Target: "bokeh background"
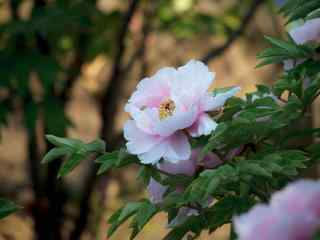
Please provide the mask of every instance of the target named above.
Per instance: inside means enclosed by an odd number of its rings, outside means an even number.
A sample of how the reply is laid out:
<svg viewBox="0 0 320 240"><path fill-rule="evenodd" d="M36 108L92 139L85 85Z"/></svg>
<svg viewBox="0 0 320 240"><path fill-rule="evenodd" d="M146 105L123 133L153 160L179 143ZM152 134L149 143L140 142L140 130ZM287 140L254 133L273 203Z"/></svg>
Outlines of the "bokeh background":
<svg viewBox="0 0 320 240"><path fill-rule="evenodd" d="M269 0L0 0L0 129L1 133L0 152L0 196L8 198L23 206L22 210L0 222L0 240L29 240L33 239L48 240L106 239L107 217L125 202L147 196L144 186L136 180L137 169L132 167L120 172L113 171L104 176L97 177L93 158L84 162L69 176L61 180L55 178L61 161L56 161L47 166L39 164L43 156L52 147L45 140L45 133L78 138L84 141L90 141L99 137L106 140L109 152L123 144L122 127L127 117L122 108L139 80L154 73L161 67L182 65L190 59L204 60L216 74L215 87L239 85L242 89L241 96L250 91L254 91L256 84L271 84L283 70L281 65L254 69L257 62L255 55L267 46L263 39L264 35L280 36L285 34L284 21L277 13L278 8L274 2ZM141 240L160 239L166 234L166 215L160 214L151 221L137 238ZM227 239L228 225L213 235L204 234L201 239ZM128 239L129 228L126 224L111 239L119 240ZM315 105L311 124L319 126L319 110Z"/></svg>

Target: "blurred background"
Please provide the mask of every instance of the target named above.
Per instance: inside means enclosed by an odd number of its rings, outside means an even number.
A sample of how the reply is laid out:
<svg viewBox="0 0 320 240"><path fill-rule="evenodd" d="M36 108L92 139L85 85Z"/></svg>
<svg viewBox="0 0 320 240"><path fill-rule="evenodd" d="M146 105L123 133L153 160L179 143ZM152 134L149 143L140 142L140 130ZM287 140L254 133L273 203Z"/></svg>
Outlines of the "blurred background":
<svg viewBox="0 0 320 240"><path fill-rule="evenodd" d="M211 70L216 72L216 87L239 85L242 89L241 95L254 90L256 84L269 84L276 80L282 69L281 65L254 69L257 62L255 55L267 46L262 35L284 36L283 18L278 17L276 4L270 0L45 0L0 0L0 130L1 134L0 151L0 196L9 198L25 208L0 222L0 240L27 240L31 239L48 240L106 239L107 217L125 202L147 196L145 189L136 179L137 168L132 167L120 172L113 172L97 178L93 159L88 159L69 176L61 180L55 179L61 161L54 162L46 166L40 164L42 157L51 147L45 140L45 134L78 138L84 141L90 141L99 137L107 141L108 152L123 144L122 127L127 117L122 108L139 80L154 73L161 67L182 65L190 59L199 59L209 64ZM137 239L162 239L166 232L166 216L160 214L151 221ZM201 239L227 239L227 225L213 235L204 234ZM124 225L111 239L120 240L128 238L129 227ZM309 124L319 125L319 108L314 107L313 118Z"/></svg>

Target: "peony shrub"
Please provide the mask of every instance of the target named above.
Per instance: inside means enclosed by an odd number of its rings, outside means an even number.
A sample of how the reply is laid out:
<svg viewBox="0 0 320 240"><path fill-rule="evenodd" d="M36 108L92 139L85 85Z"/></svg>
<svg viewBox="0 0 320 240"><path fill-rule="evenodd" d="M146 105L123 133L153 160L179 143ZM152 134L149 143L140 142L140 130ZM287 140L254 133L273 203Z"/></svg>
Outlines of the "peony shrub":
<svg viewBox="0 0 320 240"><path fill-rule="evenodd" d="M162 239L168 240L195 239L204 231L212 232L225 224L232 224L230 239L249 240L253 239L292 240L306 240L319 239L320 225L320 181L298 180L303 170L313 168L320 157L320 144L316 141L311 144L304 143L302 139L306 136L316 139L319 135L319 129L298 129L296 123L305 119L307 110L320 94L320 64L318 54L320 45L319 38L320 29L319 14L320 5L318 0L310 0L304 4L298 0L288 0L279 11L287 18L291 27L286 41L266 36L271 47L261 52L257 57L259 61L258 67L270 64L285 64L284 70L280 78L272 86L258 85L256 92L248 93L243 99L237 96L241 86L232 86L212 90L215 75L202 61L192 60L179 68L168 67L162 68L152 76L141 80L125 107L125 111L130 115L130 119L125 123L123 131L126 142L125 146L113 152L106 152L105 142L99 139L88 143L77 140L48 135L47 140L57 147L48 152L43 161L49 162L65 155L65 160L61 166L58 177L63 177L75 168L82 160L94 155L99 166L98 175L118 170L132 164L139 166L138 178L145 187L149 197L140 201L128 203L113 214L109 220L108 236L113 235L124 222L131 219L132 234L129 239L134 239L152 217L161 212L167 212L169 233Z"/></svg>

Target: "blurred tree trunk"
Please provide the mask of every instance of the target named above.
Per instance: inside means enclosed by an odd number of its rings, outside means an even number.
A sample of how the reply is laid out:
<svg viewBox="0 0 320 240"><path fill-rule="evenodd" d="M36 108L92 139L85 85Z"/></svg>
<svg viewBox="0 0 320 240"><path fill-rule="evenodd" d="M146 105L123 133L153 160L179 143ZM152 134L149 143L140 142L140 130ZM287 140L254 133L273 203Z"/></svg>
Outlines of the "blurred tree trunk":
<svg viewBox="0 0 320 240"><path fill-rule="evenodd" d="M100 137L106 141L107 151L113 150L115 137L115 120L118 107L120 102L123 85L122 68L123 67L122 62L126 47L125 42L129 29L130 23L138 7L139 0L131 0L129 2L128 9L123 18L123 21L116 41L119 45L116 52L107 88L99 103L102 123L102 127ZM97 169L96 165L92 163L90 167L88 178L85 184L80 203L80 212L73 231L70 238L72 240L78 240L85 229L87 224L90 210L90 198L95 188L97 180L97 174L96 176ZM104 178L106 182L108 177L107 175Z"/></svg>

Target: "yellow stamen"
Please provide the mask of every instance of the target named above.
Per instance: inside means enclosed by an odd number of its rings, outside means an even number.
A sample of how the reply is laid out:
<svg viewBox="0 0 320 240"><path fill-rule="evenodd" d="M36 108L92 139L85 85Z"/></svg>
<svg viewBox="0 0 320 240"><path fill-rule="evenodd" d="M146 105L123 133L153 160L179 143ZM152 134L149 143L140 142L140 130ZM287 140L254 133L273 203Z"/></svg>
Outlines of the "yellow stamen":
<svg viewBox="0 0 320 240"><path fill-rule="evenodd" d="M170 100L172 99L168 99L164 101L160 104L159 109L159 116L160 120L162 120L170 116L172 116L175 109L175 105L174 101Z"/></svg>

